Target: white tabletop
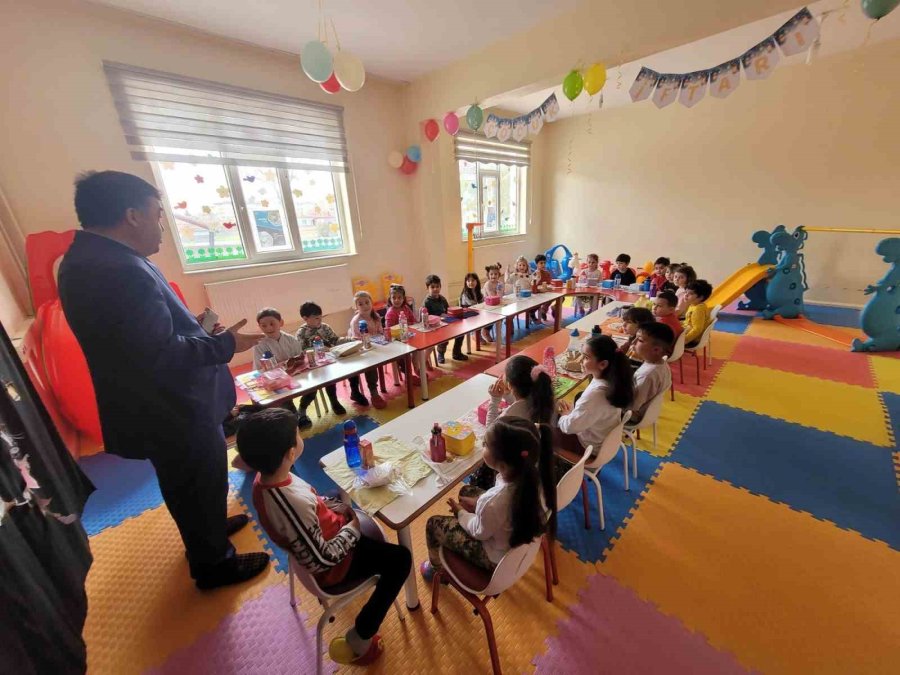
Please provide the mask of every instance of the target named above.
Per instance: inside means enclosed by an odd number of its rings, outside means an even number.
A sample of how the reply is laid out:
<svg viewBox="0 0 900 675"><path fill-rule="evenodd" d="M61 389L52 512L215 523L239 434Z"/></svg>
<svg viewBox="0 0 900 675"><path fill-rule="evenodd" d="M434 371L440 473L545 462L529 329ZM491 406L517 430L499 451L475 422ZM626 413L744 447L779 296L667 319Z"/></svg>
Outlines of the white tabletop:
<svg viewBox="0 0 900 675"><path fill-rule="evenodd" d="M633 303L619 301L615 301L607 304L577 320L567 325L564 329L570 331L575 328L582 332L590 332L594 325L598 325L607 319L613 310L623 307L630 307Z"/></svg>
<svg viewBox="0 0 900 675"><path fill-rule="evenodd" d="M487 391L496 378L480 373L437 397L409 411L363 436L370 441L386 436L392 436L398 440L409 444L417 436L427 437L434 422L440 423L458 419L489 398ZM382 509L378 514L379 518L394 530L407 526L423 511L451 490L481 461L481 449L477 447L468 457L469 470L463 470L459 475L459 479L446 484L433 472L415 484L410 495L402 495ZM339 448L324 456L320 461L323 466L345 461L343 448Z"/></svg>
<svg viewBox="0 0 900 675"><path fill-rule="evenodd" d="M481 303L474 306L474 308L500 314L504 316L512 316L519 313L533 309L545 303L553 301L565 295L559 292L544 292L542 293L536 293L526 298L518 298L512 295L503 296L500 305L488 305Z"/></svg>

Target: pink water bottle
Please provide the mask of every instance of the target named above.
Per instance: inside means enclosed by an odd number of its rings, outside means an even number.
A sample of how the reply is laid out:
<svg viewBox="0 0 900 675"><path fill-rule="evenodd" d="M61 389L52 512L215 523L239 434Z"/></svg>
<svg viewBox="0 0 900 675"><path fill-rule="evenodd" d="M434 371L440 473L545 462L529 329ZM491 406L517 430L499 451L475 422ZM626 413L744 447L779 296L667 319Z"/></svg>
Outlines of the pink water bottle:
<svg viewBox="0 0 900 675"><path fill-rule="evenodd" d="M557 369L555 348L551 345L546 347L543 354L543 366L552 380L557 377Z"/></svg>
<svg viewBox="0 0 900 675"><path fill-rule="evenodd" d="M442 430L439 423L435 422L432 429L430 443L429 442L431 460L436 463L440 463L446 461L446 446L442 434Z"/></svg>

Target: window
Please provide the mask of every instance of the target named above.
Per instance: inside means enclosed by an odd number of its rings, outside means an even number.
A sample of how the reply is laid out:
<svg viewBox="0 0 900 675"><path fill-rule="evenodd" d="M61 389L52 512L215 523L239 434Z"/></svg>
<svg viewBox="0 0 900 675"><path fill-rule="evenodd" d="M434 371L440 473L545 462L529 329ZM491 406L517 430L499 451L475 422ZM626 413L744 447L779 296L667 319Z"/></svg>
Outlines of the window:
<svg viewBox="0 0 900 675"><path fill-rule="evenodd" d="M353 252L347 153L341 108L111 63L103 63L133 159L151 161L172 223L172 233L186 270L194 270L345 255Z"/></svg>
<svg viewBox="0 0 900 675"><path fill-rule="evenodd" d="M482 222L480 238L525 234L526 228L526 211L530 146L523 143L504 143L461 132L456 138L456 154L459 170L461 205L461 234L464 241L468 239L467 222Z"/></svg>

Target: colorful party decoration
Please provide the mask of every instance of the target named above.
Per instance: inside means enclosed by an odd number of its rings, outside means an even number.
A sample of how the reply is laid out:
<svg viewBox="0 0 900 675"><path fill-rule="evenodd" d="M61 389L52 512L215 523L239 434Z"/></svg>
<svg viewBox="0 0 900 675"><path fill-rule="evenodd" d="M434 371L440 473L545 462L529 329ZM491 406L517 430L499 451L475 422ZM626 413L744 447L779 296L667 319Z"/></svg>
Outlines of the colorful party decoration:
<svg viewBox="0 0 900 675"><path fill-rule="evenodd" d="M449 135L454 136L459 132L459 117L453 112L447 112L443 119L443 125L445 130Z"/></svg>
<svg viewBox="0 0 900 675"><path fill-rule="evenodd" d="M321 84L320 82L320 87L325 91L330 94L334 94L340 91L341 86L337 79L336 75L333 72L330 78Z"/></svg>
<svg viewBox="0 0 900 675"><path fill-rule="evenodd" d="M362 61L354 55L345 51L338 51L333 60L334 74L341 87L350 92L355 92L362 88L365 82L366 74Z"/></svg>
<svg viewBox="0 0 900 675"><path fill-rule="evenodd" d="M588 68L584 75L584 89L589 95L593 96L600 92L606 82L607 76L606 67L601 63L595 63Z"/></svg>
<svg viewBox="0 0 900 675"><path fill-rule="evenodd" d="M410 157L404 157L401 166L399 167L400 171L406 175L414 174L418 167L418 163L413 161L408 158Z"/></svg>
<svg viewBox="0 0 900 675"><path fill-rule="evenodd" d="M198 174L194 176L194 180L199 184L203 184L205 180L203 176L199 174Z"/></svg>
<svg viewBox="0 0 900 675"><path fill-rule="evenodd" d="M424 133L427 139L432 142L438 137L439 133L439 127L438 122L434 119L429 119L425 122L424 129Z"/></svg>
<svg viewBox="0 0 900 675"><path fill-rule="evenodd" d="M781 55L791 56L808 50L820 42L820 25L808 8L803 8L769 36L736 58L709 69L683 74L672 73L664 74L643 66L628 92L633 102L643 101L651 97L658 108L666 107L677 99L685 107L693 107L709 93L714 98L726 98L740 85L742 71L747 80L759 80L768 78L781 61ZM900 4L900 0L869 0L888 12ZM866 0L862 0L865 12Z"/></svg>
<svg viewBox="0 0 900 675"><path fill-rule="evenodd" d="M545 122L551 122L555 120L559 111L559 105L555 94L551 94L542 104L527 114L514 118L504 118L493 114L489 114L483 126L483 133L488 138L496 137L501 141L506 141L511 137L517 140L523 140L527 134L536 135L541 131Z"/></svg>
<svg viewBox="0 0 900 675"><path fill-rule="evenodd" d="M416 145L412 145L407 149L406 153L406 157L411 161L417 163L421 161L422 157L421 150L420 146Z"/></svg>
<svg viewBox="0 0 900 675"><path fill-rule="evenodd" d="M584 81L581 73L576 70L572 70L564 79L562 85L563 93L570 101L574 101L581 93L584 85Z"/></svg>
<svg viewBox="0 0 900 675"><path fill-rule="evenodd" d="M305 74L313 81L318 83L322 83L328 80L334 71L334 60L331 53L328 49L325 44L318 40L314 40L305 44L301 52L301 66Z"/></svg>
<svg viewBox="0 0 900 675"><path fill-rule="evenodd" d="M388 159L388 164L393 168L397 169L401 168L405 158L404 154L398 151L394 151L389 154Z"/></svg>
<svg viewBox="0 0 900 675"><path fill-rule="evenodd" d="M861 7L863 12L867 17L875 20L879 20L890 13L900 5L900 0L861 0Z"/></svg>
<svg viewBox="0 0 900 675"><path fill-rule="evenodd" d="M473 131L478 131L482 124L484 117L483 111L477 104L473 104L469 108L466 114L467 126Z"/></svg>

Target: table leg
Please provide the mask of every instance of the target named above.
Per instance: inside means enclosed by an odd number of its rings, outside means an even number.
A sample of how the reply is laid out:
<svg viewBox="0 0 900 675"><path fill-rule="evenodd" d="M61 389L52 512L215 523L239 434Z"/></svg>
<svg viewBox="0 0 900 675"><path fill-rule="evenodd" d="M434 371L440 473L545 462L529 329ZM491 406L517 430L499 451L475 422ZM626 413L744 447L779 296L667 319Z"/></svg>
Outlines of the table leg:
<svg viewBox="0 0 900 675"><path fill-rule="evenodd" d="M421 394L423 402L429 398L428 391L427 368L426 369L427 357L426 350L420 350L415 353L418 360L420 369Z"/></svg>
<svg viewBox="0 0 900 675"><path fill-rule="evenodd" d="M495 356L497 364L501 361L501 346L502 342L501 337L503 321L501 320L494 324L494 330L495 334L494 336L495 350L496 354Z"/></svg>
<svg viewBox="0 0 900 675"><path fill-rule="evenodd" d="M591 296L591 311L593 312L598 310L599 304L600 296L596 294Z"/></svg>
<svg viewBox="0 0 900 675"><path fill-rule="evenodd" d="M406 604L409 611L413 611L419 609L419 601L417 589L416 575L417 569L415 558L413 558L413 564L409 575L405 583ZM413 554L412 540L409 527L405 527L397 530L398 541L400 545L406 548Z"/></svg>
<svg viewBox="0 0 900 675"><path fill-rule="evenodd" d="M510 358L511 354L511 346L512 338L514 330L514 316L510 316L506 318L506 335L505 339L506 353L506 358Z"/></svg>
<svg viewBox="0 0 900 675"><path fill-rule="evenodd" d="M564 296L562 296L555 301L554 318L554 332L559 331L561 326L561 320Z"/></svg>
<svg viewBox="0 0 900 675"><path fill-rule="evenodd" d="M414 397L412 375L413 369L410 355L406 355L402 360L406 382L407 395L409 408L414 408L415 404L414 401Z"/></svg>

